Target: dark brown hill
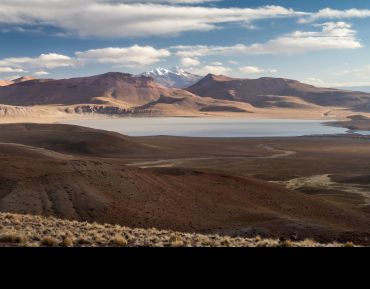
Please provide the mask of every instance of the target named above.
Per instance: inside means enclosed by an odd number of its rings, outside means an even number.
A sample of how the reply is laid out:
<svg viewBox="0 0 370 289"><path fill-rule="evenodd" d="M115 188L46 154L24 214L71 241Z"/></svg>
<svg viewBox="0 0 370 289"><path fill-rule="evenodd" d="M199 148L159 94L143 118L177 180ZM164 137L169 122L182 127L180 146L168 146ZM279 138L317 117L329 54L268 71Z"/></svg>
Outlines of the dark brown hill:
<svg viewBox="0 0 370 289"><path fill-rule="evenodd" d="M275 236L288 236L296 232L303 237L314 237L326 239L336 238L346 232L366 232L370 225L369 219L366 215L341 204L287 189L280 185L249 177L241 177L202 170L173 168L143 169L127 166L120 158L129 158L146 150L150 154L162 146L147 146L144 139L132 138L90 129L58 125L29 125L1 125L0 148L0 211L6 212L25 213L88 221L104 222L134 227L171 229L190 232L223 232L229 234L263 234ZM75 146L82 143L85 151L76 151ZM113 143L113 149L108 146Z"/></svg>

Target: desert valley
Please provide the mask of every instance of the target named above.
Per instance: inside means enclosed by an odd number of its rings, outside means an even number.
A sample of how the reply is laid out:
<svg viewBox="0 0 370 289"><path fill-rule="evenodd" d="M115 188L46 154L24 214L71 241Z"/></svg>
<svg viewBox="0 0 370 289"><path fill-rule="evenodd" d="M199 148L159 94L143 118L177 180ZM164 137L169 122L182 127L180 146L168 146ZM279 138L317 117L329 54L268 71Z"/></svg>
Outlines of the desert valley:
<svg viewBox="0 0 370 289"><path fill-rule="evenodd" d="M249 244L257 245L253 238L263 238L275 245L313 240L318 243L370 245L370 176L368 171L370 156L369 137L355 132L370 130L370 121L367 117L370 95L366 93L318 88L292 80L267 78L257 79L236 79L223 76L208 75L187 89L165 87L147 76L136 76L120 73L109 73L83 78L59 80L39 79L23 79L0 87L1 116L0 155L0 212L50 217L74 221L119 225L130 228L167 230L192 234L207 234L237 238L249 238ZM281 119L316 119L320 123L330 120L319 135L305 135L304 127L298 123L299 135L272 137L262 130L252 137L248 137L248 126L253 126L253 121L271 119L270 127ZM213 138L206 137L205 127L203 123L198 135L182 135L183 130L190 125L186 120L195 120L193 130L203 118L211 123L217 118L216 126L225 125ZM235 119L242 120L240 137L222 137L224 132L230 131ZM155 126L163 126L168 122L174 123L171 131L176 136L155 134ZM14 239L42 245L41 239L31 239L26 225L24 232L12 233L28 235ZM124 136L125 126L132 128L125 131L134 133L136 121L141 121L136 127L139 131L136 136ZM144 134L139 127L151 122L155 123ZM55 244L63 244L63 235L53 236ZM289 127L289 120L276 128L286 132ZM8 224L3 244L9 244L10 233ZM121 133L109 132L113 120ZM92 128L72 125L79 122L90 124ZM104 130L93 129L94 124L103 123ZM180 125L177 120L185 120L185 127ZM88 244L95 244L91 238Z"/></svg>

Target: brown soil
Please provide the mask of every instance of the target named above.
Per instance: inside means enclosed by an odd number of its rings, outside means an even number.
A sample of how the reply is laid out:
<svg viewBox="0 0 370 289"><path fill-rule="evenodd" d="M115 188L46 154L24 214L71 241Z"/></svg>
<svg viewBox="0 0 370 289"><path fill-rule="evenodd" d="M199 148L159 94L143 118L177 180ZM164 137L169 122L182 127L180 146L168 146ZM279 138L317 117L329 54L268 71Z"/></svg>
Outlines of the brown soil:
<svg viewBox="0 0 370 289"><path fill-rule="evenodd" d="M310 194L286 188L283 184L269 181L285 181L300 177L322 174L330 174L344 177L368 175L370 148L370 139L363 137L328 137L256 139L205 139L168 137L132 138L113 133L72 126L56 125L17 124L0 126L0 211L51 216L69 219L104 222L133 227L169 229L186 232L211 233L244 236L254 236L258 234L267 237L296 236L300 239L311 238L321 241L352 241L363 244L369 244L370 217L367 209L340 198L329 198L324 195ZM154 168L144 169L133 167L133 163L190 158L169 168Z"/></svg>

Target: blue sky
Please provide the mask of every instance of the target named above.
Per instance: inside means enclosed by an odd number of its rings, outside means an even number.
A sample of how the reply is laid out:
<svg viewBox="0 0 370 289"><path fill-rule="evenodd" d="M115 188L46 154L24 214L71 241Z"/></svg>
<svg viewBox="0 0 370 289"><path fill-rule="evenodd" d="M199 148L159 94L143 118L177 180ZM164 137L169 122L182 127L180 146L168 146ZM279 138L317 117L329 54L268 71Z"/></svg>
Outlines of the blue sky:
<svg viewBox="0 0 370 289"><path fill-rule="evenodd" d="M320 1L282 0L278 1L236 0L217 1L207 0L62 0L45 1L39 0L0 0L0 79L11 79L18 76L31 75L38 77L59 78L90 75L112 71L122 71L136 74L159 66L164 67L180 66L193 73L201 74L214 73L246 78L254 78L265 76L292 78L322 86L357 86L370 85L370 4L365 1Z"/></svg>

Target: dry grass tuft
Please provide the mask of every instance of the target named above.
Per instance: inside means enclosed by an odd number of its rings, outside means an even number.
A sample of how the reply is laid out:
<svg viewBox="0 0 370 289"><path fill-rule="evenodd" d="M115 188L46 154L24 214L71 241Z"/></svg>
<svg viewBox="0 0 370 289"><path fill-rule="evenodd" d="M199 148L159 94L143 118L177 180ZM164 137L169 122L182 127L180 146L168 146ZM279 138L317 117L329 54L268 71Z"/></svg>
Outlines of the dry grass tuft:
<svg viewBox="0 0 370 289"><path fill-rule="evenodd" d="M344 244L344 247L349 248L355 247L354 243L350 242L348 242Z"/></svg>
<svg viewBox="0 0 370 289"><path fill-rule="evenodd" d="M150 229L136 229L107 224L101 224L62 220L37 216L20 215L5 213L0 213L0 246L55 247L169 247L351 247L356 246L352 243L340 244L336 243L328 244L320 244L312 240L307 240L298 242L289 240L264 239L258 236L255 238L244 238L240 237L234 238L226 236L214 235L207 235L158 230L154 228Z"/></svg>
<svg viewBox="0 0 370 289"><path fill-rule="evenodd" d="M127 241L124 237L117 235L116 236L112 238L112 243L114 246L123 247L127 246L128 242Z"/></svg>
<svg viewBox="0 0 370 289"><path fill-rule="evenodd" d="M19 234L16 232L5 232L0 234L0 242L7 243L20 244L25 243L26 240L24 236Z"/></svg>
<svg viewBox="0 0 370 289"><path fill-rule="evenodd" d="M62 242L62 246L65 247L74 247L74 243L72 239L68 237L65 237Z"/></svg>
<svg viewBox="0 0 370 289"><path fill-rule="evenodd" d="M49 236L44 236L46 237L43 237L41 241L41 245L49 247L55 247L59 245L59 244L58 240L54 238Z"/></svg>

